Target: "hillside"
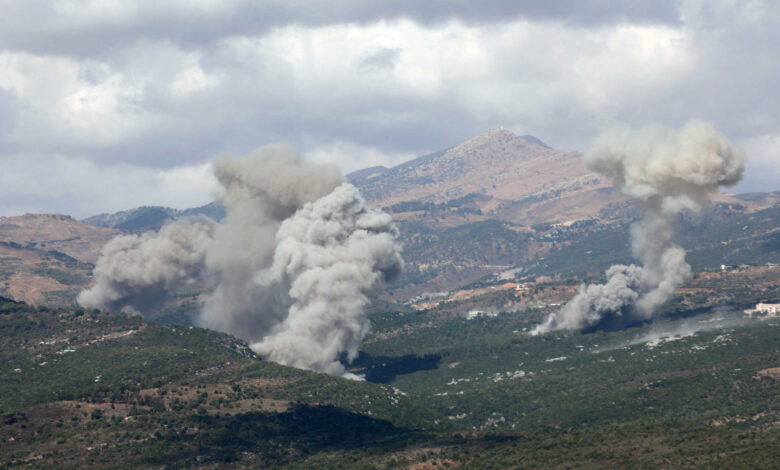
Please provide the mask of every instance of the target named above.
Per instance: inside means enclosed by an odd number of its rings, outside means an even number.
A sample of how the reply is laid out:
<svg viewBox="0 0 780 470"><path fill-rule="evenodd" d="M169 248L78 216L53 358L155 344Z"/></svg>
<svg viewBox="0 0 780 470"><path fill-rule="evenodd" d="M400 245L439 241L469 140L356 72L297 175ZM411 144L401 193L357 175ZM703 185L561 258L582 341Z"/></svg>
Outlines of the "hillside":
<svg viewBox="0 0 780 470"><path fill-rule="evenodd" d="M97 260L101 247L121 231L113 229L97 227L79 222L68 216L53 214L28 214L21 216L0 218L0 294L37 305L60 305L73 303L77 294L91 283L92 264Z"/></svg>
<svg viewBox="0 0 780 470"><path fill-rule="evenodd" d="M347 175L373 204L392 214L400 228L407 268L401 279L384 293L388 300L406 300L428 292L451 291L511 270L526 275L597 276L612 262L632 262L628 247L627 226L639 216L632 206L609 186L609 181L586 170L578 153L557 151L532 136L519 136L501 129L489 131L451 148L423 156L392 168L372 167ZM25 216L6 218L0 236L19 247L1 247L6 295L34 303L72 302L77 291L86 285L89 267L71 272L66 265L47 266L46 252L54 249L81 261L94 262L101 245L117 233L154 231L167 221L194 214L204 214L220 220L225 210L214 203L184 211L162 207L144 207L86 218L83 224L64 216ZM777 262L780 192L737 195L715 195L716 205L700 217L683 217L679 242L691 251L689 258L695 269L730 264ZM181 298L166 307L160 318L182 323L202 301ZM66 277L42 270L50 268L75 275L69 284L60 282Z"/></svg>
<svg viewBox="0 0 780 470"><path fill-rule="evenodd" d="M415 437L424 442L429 439L409 429L432 425L433 416L388 386L347 380L259 361L243 343L232 337L207 330L158 325L115 313L86 312L80 309L36 309L0 297L0 414L1 466L76 468L107 466L114 468L147 468L163 466L209 466L240 462L245 465L273 466L303 460L310 454L377 448L393 449Z"/></svg>
<svg viewBox="0 0 780 470"><path fill-rule="evenodd" d="M528 227L498 219L490 219L442 228L433 227L421 221L399 221L405 249L406 272L400 280L388 288L388 295L395 300L409 299L421 294L453 290L476 281L495 282L499 276L524 277L549 276L586 278L601 275L610 264L635 262L629 248L629 226L638 216L629 206L622 206L622 217L610 219L595 217L564 224L544 223ZM688 252L687 259L695 269L712 269L724 264L728 265L780 263L780 203L760 210L737 204L719 203L698 216L685 216L680 220L677 240Z"/></svg>
<svg viewBox="0 0 780 470"><path fill-rule="evenodd" d="M82 262L93 263L97 260L101 246L121 232L111 228L99 227L89 224L80 222L66 215L52 214L26 214L21 216L9 217L0 217L0 242L11 242L31 248L58 251L63 253Z"/></svg>
<svg viewBox="0 0 780 470"><path fill-rule="evenodd" d="M216 203L212 203L191 209L181 210L159 206L145 206L109 214L102 214L86 218L81 222L100 227L108 227L133 232L142 232L152 230L158 230L165 222L192 215L205 215L217 220L221 219L224 215L224 209Z"/></svg>
<svg viewBox="0 0 780 470"><path fill-rule="evenodd" d="M349 177L360 189L369 202L379 207L404 207L399 203L410 202L440 204L466 197L479 196L477 206L482 213L514 222L562 221L595 215L604 206L616 200L609 191L604 191L610 184L601 177L586 170L578 153L554 150L533 136L518 136L507 130L497 129L481 134L449 149L418 158L389 169L369 169L353 173ZM404 219L414 215L406 212L415 212L411 205L408 211L394 210L398 217ZM554 208L544 202L555 200Z"/></svg>
<svg viewBox="0 0 780 470"><path fill-rule="evenodd" d="M780 352L776 346L778 320L749 320L723 308L700 310L695 295L690 306L675 303L658 323L618 332L554 334L536 338L522 334L552 308L509 308L496 317L471 320L434 310L375 312L371 317L373 327L351 371L365 374L369 382L357 382L272 364L256 358L241 341L226 335L196 328L159 324L119 314L69 309L44 309L0 299L0 414L1 466L35 468L161 468L451 468L663 467L772 468L778 464ZM767 273L735 273L693 281L689 290L742 284L739 295L752 290L749 299L759 298ZM458 310L462 301L441 306Z"/></svg>

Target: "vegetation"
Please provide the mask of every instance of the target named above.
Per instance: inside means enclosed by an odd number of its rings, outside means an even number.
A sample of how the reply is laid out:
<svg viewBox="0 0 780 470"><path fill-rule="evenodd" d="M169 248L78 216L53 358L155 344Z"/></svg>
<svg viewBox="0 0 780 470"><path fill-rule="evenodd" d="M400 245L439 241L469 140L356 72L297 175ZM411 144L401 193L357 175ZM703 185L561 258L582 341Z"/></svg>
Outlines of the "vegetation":
<svg viewBox="0 0 780 470"><path fill-rule="evenodd" d="M43 277L48 277L56 280L62 284L67 285L83 285L87 283L87 279L84 277L74 273L54 268L46 267L41 267L33 271L34 273Z"/></svg>
<svg viewBox="0 0 780 470"><path fill-rule="evenodd" d="M243 343L229 336L196 328L150 323L137 317L77 309L40 309L0 298L0 337L3 368L0 374L1 466L80 468L85 466L138 467L286 466L293 468L402 468L417 463L478 468L590 466L605 467L674 465L678 467L768 468L777 464L780 412L776 374L769 372L780 363L776 320L748 321L733 313L728 327L690 333L690 325L709 325L715 312L687 318L683 302L667 308L667 318L658 323L612 333L524 335L549 309L508 310L495 318L438 317L434 312L385 311L372 314L373 330L352 370L377 383L352 381L260 361ZM690 282L707 289L729 282L716 274L701 273ZM759 286L765 274L749 278Z"/></svg>
<svg viewBox="0 0 780 470"><path fill-rule="evenodd" d="M556 333L535 337L526 333L570 295L582 279L597 279L612 262L629 262L628 222L607 224L594 219L567 226L537 225L527 229L493 219L440 230L404 221L406 256L416 261L405 283L424 282L461 268L445 262L456 258L472 266L506 263L530 247L549 247L516 273L525 290L493 290L494 276L473 284L477 293L420 310L380 302L370 316L372 328L350 370L368 380L353 381L261 361L240 339L187 325L199 308L192 292L181 292L155 321L74 307L38 308L0 297L0 446L0 468L171 467L407 468L420 463L425 468L594 468L651 467L772 468L780 465L776 450L780 444L780 355L777 319L751 320L739 312L759 301L780 299L776 267L764 266L778 255L775 209L749 213L741 208L715 206L705 218L682 218L679 238L697 272L661 310L656 322L617 332ZM53 254L34 268L67 284L66 255ZM493 318L465 319L469 309L489 309L499 314Z"/></svg>

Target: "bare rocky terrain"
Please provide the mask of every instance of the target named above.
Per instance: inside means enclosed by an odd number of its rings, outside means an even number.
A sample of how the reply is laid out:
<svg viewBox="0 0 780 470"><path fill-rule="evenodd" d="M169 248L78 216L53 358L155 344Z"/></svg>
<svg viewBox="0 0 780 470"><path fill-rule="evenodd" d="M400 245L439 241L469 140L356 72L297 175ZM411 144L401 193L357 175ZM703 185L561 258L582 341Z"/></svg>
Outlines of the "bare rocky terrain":
<svg viewBox="0 0 780 470"><path fill-rule="evenodd" d="M520 137L507 130L495 129L479 135L447 150L418 158L381 172L356 172L350 176L369 202L380 207L394 207L400 218L412 217L400 203L412 201L439 204L466 198L471 200L482 212L482 217L497 217L518 223L545 221L559 222L596 215L604 206L617 200L609 189L609 181L585 168L580 154L552 149L539 140L531 136Z"/></svg>
<svg viewBox="0 0 780 470"><path fill-rule="evenodd" d="M93 263L97 260L100 248L108 241L121 232L115 229L95 226L78 221L67 215L53 214L26 214L21 216L7 217L0 217L0 241L17 243L24 246L41 250L52 250L61 252L82 262Z"/></svg>
<svg viewBox="0 0 780 470"><path fill-rule="evenodd" d="M56 214L27 214L20 216L0 218L0 291L7 296L36 305L73 304L76 295L90 283L92 266L97 259L102 246L122 231L114 229L93 226L78 221L68 216Z"/></svg>

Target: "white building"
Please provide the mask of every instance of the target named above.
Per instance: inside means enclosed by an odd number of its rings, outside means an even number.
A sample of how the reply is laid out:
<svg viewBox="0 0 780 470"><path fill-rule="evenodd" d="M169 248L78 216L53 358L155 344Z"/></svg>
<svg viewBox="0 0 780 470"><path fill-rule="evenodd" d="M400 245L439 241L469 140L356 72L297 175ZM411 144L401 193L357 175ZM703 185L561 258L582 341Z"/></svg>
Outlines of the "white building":
<svg viewBox="0 0 780 470"><path fill-rule="evenodd" d="M497 317L498 313L494 312L486 312L482 310L470 310L467 315L467 319L470 320L477 318L484 317Z"/></svg>
<svg viewBox="0 0 780 470"><path fill-rule="evenodd" d="M761 303L757 303L755 309L750 310L746 310L745 313L750 316L772 318L780 316L780 304Z"/></svg>

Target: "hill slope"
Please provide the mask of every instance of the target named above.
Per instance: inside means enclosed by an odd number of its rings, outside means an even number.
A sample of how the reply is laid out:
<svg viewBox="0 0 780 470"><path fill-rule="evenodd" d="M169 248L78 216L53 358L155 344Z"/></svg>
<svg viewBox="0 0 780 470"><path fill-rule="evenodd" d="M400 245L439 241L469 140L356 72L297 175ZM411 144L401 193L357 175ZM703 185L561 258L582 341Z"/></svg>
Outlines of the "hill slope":
<svg viewBox="0 0 780 470"><path fill-rule="evenodd" d="M78 221L66 215L54 214L26 214L21 216L9 217L0 217L0 241L14 243L33 248L58 251L66 254L82 262L93 263L97 260L100 248L108 241L121 232L113 228L99 227Z"/></svg>
<svg viewBox="0 0 780 470"><path fill-rule="evenodd" d="M121 232L111 228L97 227L79 222L68 216L56 214L28 214L20 216L0 218L0 294L35 304L61 305L73 303L78 292L88 286L91 281L92 264L97 260L100 250L105 243Z"/></svg>
<svg viewBox="0 0 780 470"><path fill-rule="evenodd" d="M145 206L109 214L102 214L86 218L81 222L100 227L109 227L134 232L142 232L152 230L157 230L166 222L190 215L205 215L215 220L221 219L224 215L224 208L213 202L203 206L182 210L159 206Z"/></svg>
<svg viewBox="0 0 780 470"><path fill-rule="evenodd" d="M393 449L413 438L424 442L430 439L409 428L433 427L432 415L388 386L348 380L282 366L257 359L244 343L229 336L202 329L160 325L114 313L85 312L80 309L36 309L0 297L0 412L4 416L0 428L0 466L47 468L109 467L114 468L213 467L236 462L244 466L277 466L301 461L311 453L336 453L353 449Z"/></svg>
<svg viewBox="0 0 780 470"><path fill-rule="evenodd" d="M610 186L604 179L585 169L580 155L574 152L565 152L553 149L532 136L520 137L507 130L499 129L486 132L451 148L415 159L392 168L374 172L366 178L367 169L349 175L370 203L386 208L402 202L415 201L434 203L442 203L474 194L489 197L480 205L494 213L512 214L518 204L532 205L552 198L558 199L557 217L584 217L595 214L605 204L613 201L608 192L598 191ZM568 206L565 214L559 209ZM518 222L517 216L509 219ZM570 203L561 202L571 198Z"/></svg>
<svg viewBox="0 0 780 470"><path fill-rule="evenodd" d="M659 467L674 462L675 467L775 468L780 434L777 384L780 376L776 321L714 318L709 314L687 320L667 319L662 333L648 326L613 333L528 336L520 333L547 311L514 311L492 319L434 318L426 312L373 314L374 330L353 370L380 383L357 382L276 365L256 359L242 342L226 335L195 328L160 325L136 317L71 309L37 309L0 298L0 413L1 467L216 468L277 467L304 468L559 468L567 466L592 468Z"/></svg>

